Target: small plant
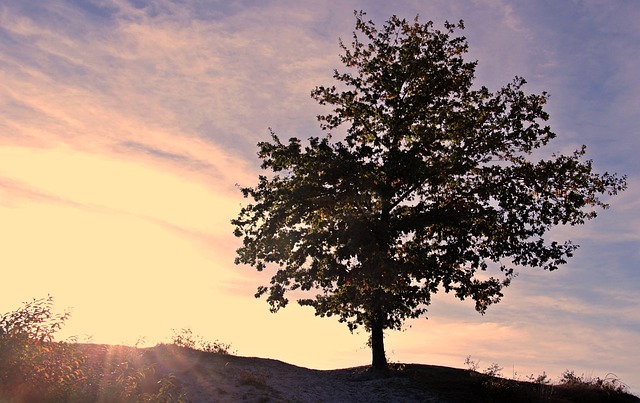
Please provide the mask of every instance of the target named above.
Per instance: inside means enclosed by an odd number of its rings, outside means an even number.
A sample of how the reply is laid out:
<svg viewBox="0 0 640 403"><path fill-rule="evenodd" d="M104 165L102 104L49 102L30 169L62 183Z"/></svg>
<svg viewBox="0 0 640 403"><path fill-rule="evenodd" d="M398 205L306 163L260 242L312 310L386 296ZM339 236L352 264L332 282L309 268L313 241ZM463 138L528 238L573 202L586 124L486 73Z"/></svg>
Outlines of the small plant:
<svg viewBox="0 0 640 403"><path fill-rule="evenodd" d="M186 403L190 401L182 390L182 387L174 376L167 376L158 381L159 389L155 394L148 394L144 396L144 402L165 403Z"/></svg>
<svg viewBox="0 0 640 403"><path fill-rule="evenodd" d="M491 377L502 377L502 373L503 367L501 367L497 364L493 362L490 366L483 371L483 374L488 376Z"/></svg>
<svg viewBox="0 0 640 403"><path fill-rule="evenodd" d="M547 374L543 370L543 374L536 376L532 375L534 374L529 375L526 377L527 381L537 384L544 385L548 385L552 382L551 381Z"/></svg>
<svg viewBox="0 0 640 403"><path fill-rule="evenodd" d="M561 376L560 383L565 386L589 388L595 388L617 393L628 393L628 386L618 378L615 374L609 373L604 378L596 377L585 377L584 374L577 376L574 371L565 370Z"/></svg>
<svg viewBox="0 0 640 403"><path fill-rule="evenodd" d="M84 385L84 389L78 395L76 402L94 401L132 403L163 402L185 403L189 401L180 382L172 375L161 377L156 373L156 364L147 362L141 350L125 347L121 348L104 346L102 350L94 351L86 366L87 380Z"/></svg>
<svg viewBox="0 0 640 403"><path fill-rule="evenodd" d="M247 370L242 370L238 375L238 379L240 384L244 385L251 386L258 388L263 388L268 387L267 381L269 377L265 374L253 371Z"/></svg>
<svg viewBox="0 0 640 403"><path fill-rule="evenodd" d="M526 383L515 378L516 374L514 369L514 379L502 379L502 368L497 363L493 363L483 371L479 371L480 363L468 356L464 362L471 374L479 377L479 384L484 395L492 401L497 402L548 402L553 401L600 402L604 401L611 402L637 402L638 398L630 394L628 386L619 379L615 374L609 373L604 378L579 376L573 371L568 370L563 373L558 384L553 384L545 371L540 375L534 376L533 374L526 376Z"/></svg>
<svg viewBox="0 0 640 403"><path fill-rule="evenodd" d="M516 383L502 378L502 370L504 369L497 364L493 363L483 371L479 373L480 362L471 358L471 356L467 356L464 362L472 376L480 376L482 388L488 395L495 399L507 399L513 395L513 389Z"/></svg>
<svg viewBox="0 0 640 403"><path fill-rule="evenodd" d="M464 363L467 367L468 371L473 372L478 372L479 366L479 361L473 360L472 360L470 355L468 356L467 356Z"/></svg>
<svg viewBox="0 0 640 403"><path fill-rule="evenodd" d="M214 353L226 355L227 354L235 354L236 352L231 350L231 344L219 342L218 340L211 342L206 340L200 336L194 335L190 328L183 328L178 331L173 328L173 335L171 340L172 344L181 347L198 350L210 353Z"/></svg>
<svg viewBox="0 0 640 403"><path fill-rule="evenodd" d="M493 363L488 367L482 371L482 374L491 377L501 377L502 373L503 367L500 367L497 363ZM464 362L470 372L475 373L479 372L480 362L472 359L470 355L466 357L465 362Z"/></svg>

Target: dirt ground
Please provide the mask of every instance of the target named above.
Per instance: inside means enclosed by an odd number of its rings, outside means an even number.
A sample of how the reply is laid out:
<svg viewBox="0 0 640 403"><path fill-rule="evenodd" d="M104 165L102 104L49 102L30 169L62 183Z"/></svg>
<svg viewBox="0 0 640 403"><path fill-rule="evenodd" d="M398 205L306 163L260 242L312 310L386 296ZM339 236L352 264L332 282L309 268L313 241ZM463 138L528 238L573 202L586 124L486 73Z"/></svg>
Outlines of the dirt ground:
<svg viewBox="0 0 640 403"><path fill-rule="evenodd" d="M173 377L191 402L314 402L399 402L453 403L462 402L619 402L640 403L640 398L627 394L617 395L603 388L572 388L560 385L547 385L492 377L468 370L417 364L395 364L385 373L373 372L367 367L360 367L332 370L315 370L299 367L276 360L212 353L169 345L160 345L150 348L139 349L121 346L85 345L93 362L112 368L108 363L131 362L134 367L154 368L154 381L164 377Z"/></svg>
<svg viewBox="0 0 640 403"><path fill-rule="evenodd" d="M190 399L195 402L381 402L449 402L441 394L431 391L428 384L419 382L408 371L400 369L384 376L371 374L365 367L323 371L299 367L276 360L213 354L190 350L159 346L145 351L146 358L151 362L157 362L159 373L173 374L184 386Z"/></svg>

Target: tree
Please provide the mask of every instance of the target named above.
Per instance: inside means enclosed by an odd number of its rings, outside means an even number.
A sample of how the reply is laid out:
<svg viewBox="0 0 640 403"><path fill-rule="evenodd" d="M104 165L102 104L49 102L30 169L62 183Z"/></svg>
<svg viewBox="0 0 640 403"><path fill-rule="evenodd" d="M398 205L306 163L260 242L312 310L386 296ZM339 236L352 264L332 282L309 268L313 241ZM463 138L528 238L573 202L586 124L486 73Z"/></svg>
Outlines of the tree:
<svg viewBox="0 0 640 403"><path fill-rule="evenodd" d="M243 238L235 263L276 270L268 286L259 286L256 297L264 295L274 312L288 304L287 292L295 292L302 306L312 306L317 316L336 316L352 330L361 325L370 333L373 369L387 368L383 340L384 329L400 329L405 319L425 315L433 294L443 289L461 299L473 298L477 312L484 313L489 305L498 302L518 269L529 266L554 271L570 257L578 245L548 238L549 229L559 225L577 225L596 217L596 209L609 207L598 196L616 194L626 188L626 177L593 172L591 160L584 160L585 146L569 155L554 154L542 159L543 149L555 135L543 122L549 120L544 108L548 94L528 95L522 90L526 80L518 77L496 92L472 85L476 63L463 60L468 48L466 38L453 35L463 24L444 23L445 31L435 30L432 23L408 22L393 15L380 30L360 12L356 14L356 30L349 46L340 41L345 72L334 71L335 86L316 86L311 95L322 105L332 106L332 113L318 117L324 137L310 137L305 145L296 136L284 143L271 131L272 140L258 143L261 167L271 175L260 175L257 186L241 188L245 197L253 199L232 222L236 236ZM345 125L338 141L330 133Z"/></svg>

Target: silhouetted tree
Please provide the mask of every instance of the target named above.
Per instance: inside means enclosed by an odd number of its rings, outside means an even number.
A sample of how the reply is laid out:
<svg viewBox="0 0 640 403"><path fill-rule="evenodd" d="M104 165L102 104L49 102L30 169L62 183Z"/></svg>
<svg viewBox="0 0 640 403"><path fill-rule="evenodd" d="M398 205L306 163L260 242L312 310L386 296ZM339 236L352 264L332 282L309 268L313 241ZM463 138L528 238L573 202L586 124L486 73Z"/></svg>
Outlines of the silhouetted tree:
<svg viewBox="0 0 640 403"><path fill-rule="evenodd" d="M576 250L576 244L545 239L550 229L560 224L580 224L596 216L595 208L608 206L598 198L604 194L613 195L627 187L625 176L593 173L591 160L583 161L585 146L569 155L552 155L545 159L531 154L556 136L544 123L549 115L543 110L548 94L526 95L522 89L526 81L518 77L496 92L472 85L476 63L463 60L468 48L466 38L452 35L464 25L445 23L445 32L433 28L433 23L408 22L393 15L380 30L360 12L356 14L356 27L351 44L340 43L345 70L333 72L337 86L317 87L311 94L320 104L332 106L332 112L318 118L326 136L309 138L307 144L295 137L284 143L272 132L272 141L258 143L262 168L271 174L259 176L257 186L242 188L244 196L253 199L233 221L236 236L243 238L243 246L237 250L236 264L248 264L259 270L276 269L269 286L260 286L255 297L266 295L273 312L288 304L287 291L320 289L319 295L303 294L298 303L314 307L317 316L336 316L352 330L362 325L370 334L374 368L387 368L383 340L383 329L400 329L405 319L425 315L433 294L440 290L453 293L460 299L473 298L477 312L484 313L488 306L499 301L518 267L536 267L555 271ZM329 132L345 124L346 130L337 141Z"/></svg>

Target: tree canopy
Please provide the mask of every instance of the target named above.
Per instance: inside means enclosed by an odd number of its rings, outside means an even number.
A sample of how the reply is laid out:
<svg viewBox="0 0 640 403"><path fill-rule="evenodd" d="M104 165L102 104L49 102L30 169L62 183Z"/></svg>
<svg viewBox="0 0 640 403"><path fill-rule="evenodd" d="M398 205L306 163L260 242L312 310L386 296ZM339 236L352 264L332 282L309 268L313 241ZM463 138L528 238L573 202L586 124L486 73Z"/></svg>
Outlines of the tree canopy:
<svg viewBox="0 0 640 403"><path fill-rule="evenodd" d="M259 287L256 297L264 295L274 312L288 304L287 292L296 291L300 304L313 307L318 316L336 316L352 330L361 325L370 332L374 368L385 368L383 329L400 329L407 318L416 318L426 314L432 295L440 290L453 293L461 300L471 298L480 314L499 299L519 268L530 267L553 270L564 264L578 246L567 240L549 239L549 230L558 225L577 225L595 217L597 208L607 208L600 196L613 195L627 187L625 176L595 172L583 146L569 155L553 154L543 158L541 150L557 135L545 124L547 94L525 94L525 79L518 77L495 92L473 84L477 62L464 60L469 43L455 32L464 28L463 22L445 23L443 31L434 28L432 22L407 21L393 15L380 29L361 12L356 14L356 28L351 43L340 42L343 70L334 72L335 85L315 87L311 95L318 102L331 108L330 113L318 117L324 136L311 136L305 142L294 136L284 143L271 131L271 140L258 143L258 155L267 174L259 176L257 186L241 188L245 197L252 199L232 222L243 244L237 251L236 263L274 271L269 285Z"/></svg>

